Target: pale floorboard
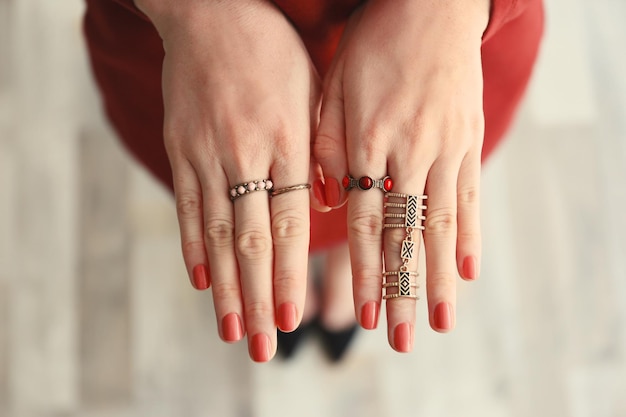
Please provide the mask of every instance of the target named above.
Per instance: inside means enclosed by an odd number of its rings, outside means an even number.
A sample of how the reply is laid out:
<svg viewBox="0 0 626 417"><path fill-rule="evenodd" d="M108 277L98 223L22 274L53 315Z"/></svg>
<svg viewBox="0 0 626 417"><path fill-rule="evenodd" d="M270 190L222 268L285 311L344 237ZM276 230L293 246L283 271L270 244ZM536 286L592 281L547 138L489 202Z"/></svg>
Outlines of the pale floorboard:
<svg viewBox="0 0 626 417"><path fill-rule="evenodd" d="M445 337L428 329L425 301L419 303L415 352L400 356L388 348L384 329L360 333L347 359L337 366L327 363L316 340L305 345L293 362L250 363L245 344L227 345L218 340L210 293L193 292L188 283L180 254L177 224L171 197L127 157L104 122L88 71L80 33L81 1L0 0L0 417L152 417L167 416L274 417L278 416L575 417L626 417L626 215L626 52L625 2L621 0L548 0L548 27L540 61L519 118L504 145L484 168L482 198L484 255L481 280L473 284L459 282L458 328Z"/></svg>

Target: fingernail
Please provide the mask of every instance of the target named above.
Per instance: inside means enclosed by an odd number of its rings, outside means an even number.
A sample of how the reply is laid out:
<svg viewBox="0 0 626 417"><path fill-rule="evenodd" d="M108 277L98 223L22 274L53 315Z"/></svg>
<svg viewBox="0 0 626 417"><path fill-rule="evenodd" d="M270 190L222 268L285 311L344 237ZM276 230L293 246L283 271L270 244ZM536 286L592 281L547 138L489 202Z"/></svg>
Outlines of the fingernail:
<svg viewBox="0 0 626 417"><path fill-rule="evenodd" d="M206 290L210 285L210 281L207 270L205 265L200 264L193 267L193 283L196 289L201 290Z"/></svg>
<svg viewBox="0 0 626 417"><path fill-rule="evenodd" d="M253 336L251 342L250 350L252 359L257 362L265 362L270 360L271 356L270 340L268 336L264 334L260 333Z"/></svg>
<svg viewBox="0 0 626 417"><path fill-rule="evenodd" d="M320 180L319 179L313 182L313 190L315 198L317 199L320 204L324 206L328 206L325 195L325 188L324 183Z"/></svg>
<svg viewBox="0 0 626 417"><path fill-rule="evenodd" d="M403 352L409 352L411 349L411 328L409 323L400 323L394 330L394 346L396 351Z"/></svg>
<svg viewBox="0 0 626 417"><path fill-rule="evenodd" d="M375 329L377 326L379 311L379 305L374 301L370 301L363 305L361 312L361 324L364 329L371 330Z"/></svg>
<svg viewBox="0 0 626 417"><path fill-rule="evenodd" d="M434 312L434 325L437 330L448 330L452 328L452 314L450 304L442 302L435 307Z"/></svg>
<svg viewBox="0 0 626 417"><path fill-rule="evenodd" d="M464 258L462 270L463 270L464 279L476 280L478 276L477 271L477 259L473 256L468 256Z"/></svg>
<svg viewBox="0 0 626 417"><path fill-rule="evenodd" d="M243 329L242 322L238 314L234 313L228 313L222 320L222 325L223 339L227 342L236 342L242 339L243 335Z"/></svg>
<svg viewBox="0 0 626 417"><path fill-rule="evenodd" d="M325 193L326 201L329 207L335 207L339 205L340 191L340 183L334 178L330 177L325 179Z"/></svg>
<svg viewBox="0 0 626 417"><path fill-rule="evenodd" d="M289 332L295 330L296 326L296 316L297 316L295 304L291 303L284 303L279 306L277 313L277 321L278 326L282 331Z"/></svg>

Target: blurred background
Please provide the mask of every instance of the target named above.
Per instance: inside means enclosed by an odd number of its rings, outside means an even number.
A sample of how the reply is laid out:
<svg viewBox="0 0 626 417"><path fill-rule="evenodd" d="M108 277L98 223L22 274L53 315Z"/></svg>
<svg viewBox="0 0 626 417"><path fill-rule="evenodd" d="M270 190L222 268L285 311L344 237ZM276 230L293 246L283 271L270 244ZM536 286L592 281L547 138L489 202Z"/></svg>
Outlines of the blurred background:
<svg viewBox="0 0 626 417"><path fill-rule="evenodd" d="M180 253L173 199L124 154L103 118L87 64L81 29L81 0L0 0L0 417L269 416L626 417L626 133L626 0L547 0L547 31L538 67L516 123L504 144L484 168L482 200L484 243L482 277L474 284L460 282L457 329L450 335L438 335L428 328L425 301L419 301L416 348L412 354L397 354L388 347L384 330L360 332L349 355L338 365L329 364L317 342L307 343L292 361L257 365L248 360L245 343L228 346L218 340L210 293L195 293L187 282Z"/></svg>

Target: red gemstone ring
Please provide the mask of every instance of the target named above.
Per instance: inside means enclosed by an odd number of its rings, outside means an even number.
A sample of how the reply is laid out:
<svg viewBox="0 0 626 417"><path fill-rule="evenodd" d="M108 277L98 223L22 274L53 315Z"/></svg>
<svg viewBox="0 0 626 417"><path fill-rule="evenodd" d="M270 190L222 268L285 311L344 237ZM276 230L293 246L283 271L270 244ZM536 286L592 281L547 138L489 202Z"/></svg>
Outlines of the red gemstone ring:
<svg viewBox="0 0 626 417"><path fill-rule="evenodd" d="M345 190L349 191L354 188L357 188L361 190L368 190L374 188L379 188L385 192L390 192L393 186L393 181L390 176L386 176L383 178L378 180L374 180L368 176L363 176L358 179L354 178L347 174L342 180L342 184Z"/></svg>

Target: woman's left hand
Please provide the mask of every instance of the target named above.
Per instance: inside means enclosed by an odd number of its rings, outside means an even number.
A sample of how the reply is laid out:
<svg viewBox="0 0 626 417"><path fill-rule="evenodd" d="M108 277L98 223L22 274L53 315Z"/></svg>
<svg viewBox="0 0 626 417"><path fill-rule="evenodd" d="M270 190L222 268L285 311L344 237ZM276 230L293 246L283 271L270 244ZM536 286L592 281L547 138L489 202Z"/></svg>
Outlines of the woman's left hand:
<svg viewBox="0 0 626 417"><path fill-rule="evenodd" d="M393 191L413 195L428 194L424 236L427 270L427 293L431 328L444 333L455 326L455 283L457 269L464 279L477 279L480 259L479 192L481 152L484 129L482 98L481 38L489 19L490 0L444 1L419 0L371 0L352 17L326 81L320 124L313 151L323 171L328 206L338 207L346 201L347 193L340 184L347 173L356 178L368 176L376 180L389 175L393 180ZM400 251L406 230L401 228L383 231L383 194L377 190L362 191L352 190L348 200L348 233L354 282L354 296L357 318L364 328L376 328L382 292L382 271L398 271L401 265ZM390 345L397 351L410 351L413 347L416 302L412 299L392 298L387 301L388 337ZM416 260L412 259L410 269L416 271Z"/></svg>

